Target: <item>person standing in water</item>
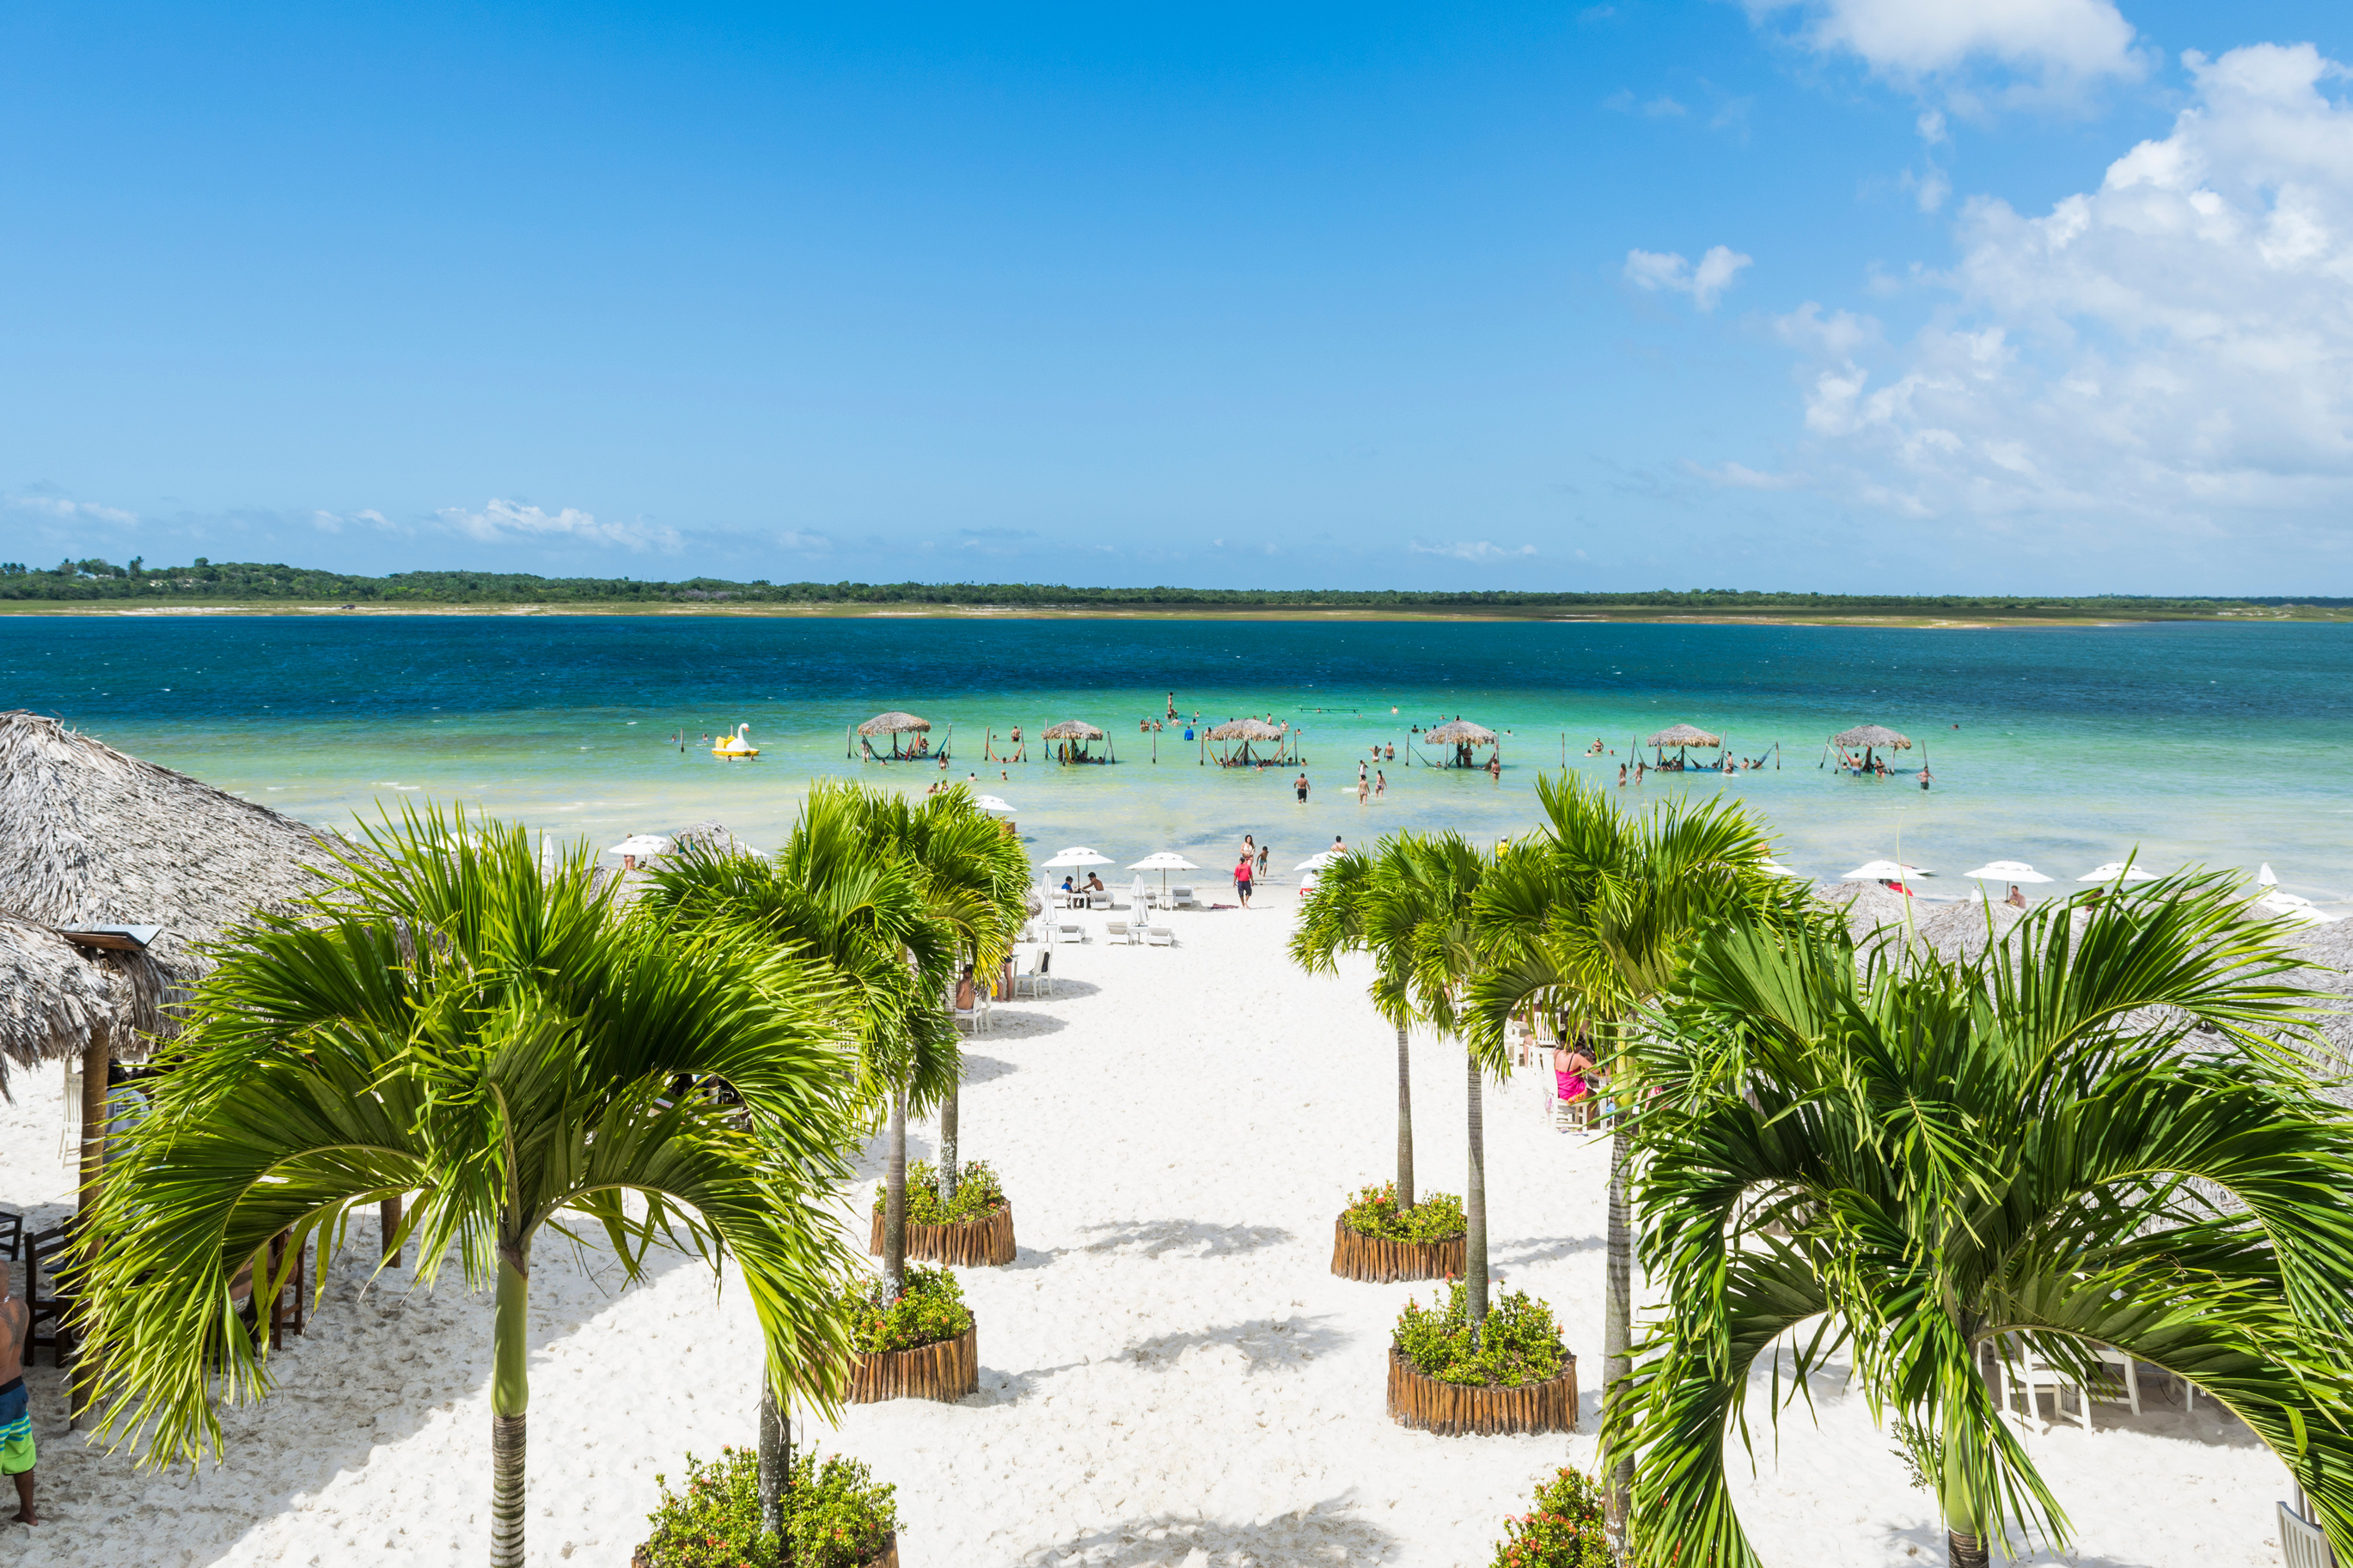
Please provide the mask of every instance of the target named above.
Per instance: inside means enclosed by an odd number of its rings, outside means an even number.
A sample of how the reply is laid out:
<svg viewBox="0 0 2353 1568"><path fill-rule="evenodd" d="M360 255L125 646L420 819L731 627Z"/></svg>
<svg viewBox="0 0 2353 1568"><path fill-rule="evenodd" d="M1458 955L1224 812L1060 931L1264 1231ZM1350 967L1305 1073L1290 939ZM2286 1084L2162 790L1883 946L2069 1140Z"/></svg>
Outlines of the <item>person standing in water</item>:
<svg viewBox="0 0 2353 1568"><path fill-rule="evenodd" d="M1294 784L1296 801L1300 804L1305 804L1309 796L1309 780L1303 770L1299 774Z"/></svg>

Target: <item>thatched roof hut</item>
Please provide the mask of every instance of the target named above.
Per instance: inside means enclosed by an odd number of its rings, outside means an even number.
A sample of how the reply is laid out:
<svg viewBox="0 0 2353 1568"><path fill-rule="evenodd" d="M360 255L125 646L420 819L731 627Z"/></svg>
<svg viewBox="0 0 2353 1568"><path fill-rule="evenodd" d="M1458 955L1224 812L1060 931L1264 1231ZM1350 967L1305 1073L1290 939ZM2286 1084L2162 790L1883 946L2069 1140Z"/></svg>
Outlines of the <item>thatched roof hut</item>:
<svg viewBox="0 0 2353 1568"><path fill-rule="evenodd" d="M1493 745L1499 737L1492 730L1466 721L1456 720L1435 727L1424 732L1425 742L1446 745Z"/></svg>
<svg viewBox="0 0 2353 1568"><path fill-rule="evenodd" d="M1694 746L1717 747L1722 744L1721 737L1687 723L1679 723L1649 736L1645 744L1654 748L1676 747L1684 748Z"/></svg>
<svg viewBox="0 0 2353 1568"><path fill-rule="evenodd" d="M1098 727L1078 721L1073 720L1052 725L1042 731L1042 738L1049 741L1092 741L1104 739L1104 731Z"/></svg>
<svg viewBox="0 0 2353 1568"><path fill-rule="evenodd" d="M309 868L332 861L320 831L178 773L134 759L47 718L19 710L0 714L0 1056L26 1066L79 1053L98 1022L108 1024L116 1055L136 1057L146 1048L138 1032L169 1031L171 1009L210 967L198 950L263 908L287 910L320 885ZM164 928L145 950L101 951L62 942L56 931L130 922Z"/></svg>
<svg viewBox="0 0 2353 1568"><path fill-rule="evenodd" d="M857 732L862 736L914 731L928 731L932 727L929 721L902 710L887 710L857 726Z"/></svg>
<svg viewBox="0 0 2353 1568"><path fill-rule="evenodd" d="M1866 724L1851 729L1831 737L1831 744L1844 748L1910 749L1913 743L1907 737L1883 726Z"/></svg>
<svg viewBox="0 0 2353 1568"><path fill-rule="evenodd" d="M1208 731L1208 739L1214 741L1269 742L1281 740L1285 732L1276 726L1254 718L1246 718L1220 725Z"/></svg>

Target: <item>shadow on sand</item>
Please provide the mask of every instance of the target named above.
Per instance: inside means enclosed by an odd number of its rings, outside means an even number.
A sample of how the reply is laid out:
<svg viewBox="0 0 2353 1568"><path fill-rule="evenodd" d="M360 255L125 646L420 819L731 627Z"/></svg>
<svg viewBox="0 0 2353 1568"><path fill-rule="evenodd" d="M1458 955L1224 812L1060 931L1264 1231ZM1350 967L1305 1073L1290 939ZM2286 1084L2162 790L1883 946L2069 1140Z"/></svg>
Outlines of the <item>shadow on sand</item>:
<svg viewBox="0 0 2353 1568"><path fill-rule="evenodd" d="M1392 1533L1361 1517L1355 1502L1333 1497L1300 1511L1257 1521L1210 1520L1166 1513L1120 1521L1051 1546L1037 1548L1018 1560L1027 1568L1179 1568L1198 1552L1209 1563L1246 1563L1314 1568L1384 1561L1400 1542Z"/></svg>

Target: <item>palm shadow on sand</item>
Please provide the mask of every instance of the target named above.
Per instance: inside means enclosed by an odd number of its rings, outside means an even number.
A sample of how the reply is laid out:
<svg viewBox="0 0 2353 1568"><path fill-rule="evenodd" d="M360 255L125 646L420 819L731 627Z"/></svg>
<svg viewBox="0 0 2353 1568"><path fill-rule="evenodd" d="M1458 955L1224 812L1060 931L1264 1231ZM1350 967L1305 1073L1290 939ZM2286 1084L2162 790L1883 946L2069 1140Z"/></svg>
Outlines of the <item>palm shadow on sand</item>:
<svg viewBox="0 0 2353 1568"><path fill-rule="evenodd" d="M1057 1249L1056 1256L1073 1252L1125 1254L1156 1259L1173 1254L1208 1258L1239 1256L1294 1240L1293 1232L1269 1226L1218 1225L1176 1219L1107 1224L1082 1227L1082 1233L1098 1235L1098 1238L1079 1247Z"/></svg>
<svg viewBox="0 0 2353 1568"><path fill-rule="evenodd" d="M1170 1513L1134 1517L1026 1553L1018 1562L1027 1568L1179 1568L1198 1550L1215 1564L1241 1562L1300 1568L1332 1568L1385 1561L1399 1545L1398 1537L1359 1515L1355 1502L1334 1497L1295 1512L1255 1521L1216 1520Z"/></svg>
<svg viewBox="0 0 2353 1568"><path fill-rule="evenodd" d="M1187 1352L1205 1346L1229 1345L1241 1352L1249 1373L1295 1365L1335 1352L1351 1343L1356 1337L1332 1325L1329 1318L1261 1319L1157 1337L1138 1342L1123 1351L1118 1358L1155 1369L1171 1369Z"/></svg>

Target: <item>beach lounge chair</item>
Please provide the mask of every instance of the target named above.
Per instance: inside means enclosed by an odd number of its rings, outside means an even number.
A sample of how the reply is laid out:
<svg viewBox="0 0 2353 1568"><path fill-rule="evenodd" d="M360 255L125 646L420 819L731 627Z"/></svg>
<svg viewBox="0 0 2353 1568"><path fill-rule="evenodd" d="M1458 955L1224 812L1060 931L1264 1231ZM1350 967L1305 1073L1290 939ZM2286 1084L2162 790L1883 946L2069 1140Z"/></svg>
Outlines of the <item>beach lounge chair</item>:
<svg viewBox="0 0 2353 1568"><path fill-rule="evenodd" d="M1087 939L1084 924L1075 921L1065 920L1056 923L1053 929L1054 940L1062 942L1084 942Z"/></svg>
<svg viewBox="0 0 2353 1568"><path fill-rule="evenodd" d="M1113 918L1106 920L1104 926L1106 942L1123 944L1132 944L1134 940L1130 921Z"/></svg>
<svg viewBox="0 0 2353 1568"><path fill-rule="evenodd" d="M1112 894L1107 891L1090 894L1087 906L1091 910L1106 911L1114 907Z"/></svg>
<svg viewBox="0 0 2353 1568"><path fill-rule="evenodd" d="M2020 1380L2023 1384L2026 1411L2031 1419L2040 1422L2039 1387L2047 1383L2052 1389L2054 1422L2063 1417L2062 1389L2073 1388L2078 1399L2077 1421L2086 1432L2092 1430L2090 1405L2094 1397L2128 1404L2136 1416L2141 1413L2137 1386L2137 1366L2131 1357L2105 1346L2093 1346L2092 1350L2105 1368L2115 1367L2119 1374L2113 1380L2103 1378L2088 1388L2073 1373L2045 1363L2030 1349L2021 1350ZM2005 1385L2002 1402L2008 1406L2008 1390Z"/></svg>
<svg viewBox="0 0 2353 1568"><path fill-rule="evenodd" d="M1195 889L1192 886L1179 885L1167 889L1171 908L1192 908L1198 907Z"/></svg>
<svg viewBox="0 0 2353 1568"><path fill-rule="evenodd" d="M1146 931L1146 941L1149 945L1158 945L1174 946L1176 942L1172 928L1162 925L1151 925Z"/></svg>

